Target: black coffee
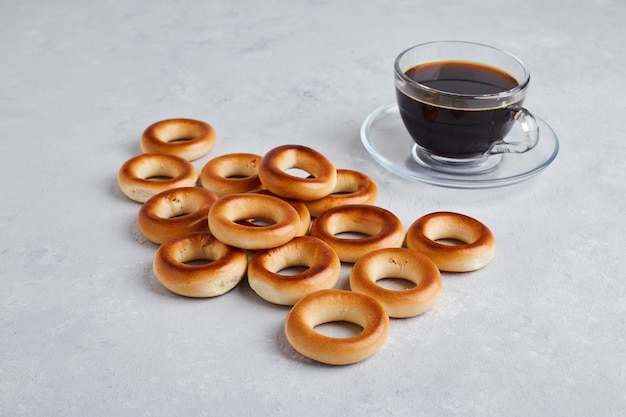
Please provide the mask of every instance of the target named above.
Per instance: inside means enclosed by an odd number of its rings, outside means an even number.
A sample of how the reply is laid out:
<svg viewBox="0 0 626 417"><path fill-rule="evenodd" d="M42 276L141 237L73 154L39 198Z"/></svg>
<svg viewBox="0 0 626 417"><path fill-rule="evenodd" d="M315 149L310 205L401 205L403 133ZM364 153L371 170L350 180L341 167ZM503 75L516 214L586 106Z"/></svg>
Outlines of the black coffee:
<svg viewBox="0 0 626 417"><path fill-rule="evenodd" d="M508 108L500 108L473 110L467 110L439 107L419 101L396 89L396 94L401 116L407 129L416 143L434 153L444 156L455 157L482 154L488 150L492 143L501 140L512 127L514 111ZM437 90L452 93L476 96L507 91L519 84L511 75L494 68L464 62L446 61L419 65L404 72L408 77L422 84Z"/></svg>

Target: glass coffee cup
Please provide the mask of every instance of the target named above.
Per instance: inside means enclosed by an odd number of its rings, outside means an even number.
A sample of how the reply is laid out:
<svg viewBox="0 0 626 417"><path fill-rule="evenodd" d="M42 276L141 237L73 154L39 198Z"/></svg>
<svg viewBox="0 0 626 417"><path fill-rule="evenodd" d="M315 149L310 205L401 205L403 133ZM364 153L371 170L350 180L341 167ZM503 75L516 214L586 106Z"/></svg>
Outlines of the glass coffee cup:
<svg viewBox="0 0 626 417"><path fill-rule="evenodd" d="M397 103L403 123L415 143L412 149L412 157L420 164L438 171L459 174L484 173L497 167L504 153L521 153L531 150L538 143L539 131L535 118L522 105L528 90L530 75L524 64L516 57L502 50L477 43L458 41L435 41L414 46L399 54L395 61L395 83ZM522 135L516 135L515 141L507 141L507 135L516 124L522 129Z"/></svg>

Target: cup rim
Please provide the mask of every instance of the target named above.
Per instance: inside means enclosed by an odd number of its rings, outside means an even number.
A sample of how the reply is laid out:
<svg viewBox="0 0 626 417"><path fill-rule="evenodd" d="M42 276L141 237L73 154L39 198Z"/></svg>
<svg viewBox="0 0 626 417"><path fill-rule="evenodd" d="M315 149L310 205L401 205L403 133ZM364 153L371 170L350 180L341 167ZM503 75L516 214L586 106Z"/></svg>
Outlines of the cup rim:
<svg viewBox="0 0 626 417"><path fill-rule="evenodd" d="M510 97L524 96L530 81L530 72L524 63L516 56L502 49L487 44L469 41L453 40L438 40L416 44L407 48L398 54L394 62L394 68L396 76L400 78L403 82L423 90L429 94L434 94L452 99L469 100L503 100ZM455 93L441 90L427 86L408 77L400 67L400 60L409 52L417 48L437 44L446 44L463 44L490 49L499 53L506 55L517 63L523 71L523 76L516 86L512 88L498 93L477 94L471 94ZM514 102L519 100L511 100Z"/></svg>

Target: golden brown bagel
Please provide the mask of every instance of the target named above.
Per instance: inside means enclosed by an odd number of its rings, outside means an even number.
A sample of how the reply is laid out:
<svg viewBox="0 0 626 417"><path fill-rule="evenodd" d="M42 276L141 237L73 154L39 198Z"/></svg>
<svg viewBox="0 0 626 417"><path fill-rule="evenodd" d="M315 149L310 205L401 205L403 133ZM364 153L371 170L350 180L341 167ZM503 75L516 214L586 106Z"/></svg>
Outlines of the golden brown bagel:
<svg viewBox="0 0 626 417"><path fill-rule="evenodd" d="M173 155L163 154L145 153L127 160L121 167L118 173L118 184L123 193L132 200L143 203L152 196L168 189L192 186L196 185L198 178L198 174L194 166L186 159ZM162 177L166 179L156 179Z"/></svg>
<svg viewBox="0 0 626 417"><path fill-rule="evenodd" d="M362 256L353 266L350 277L350 286L353 291L365 294L374 298L382 304L390 317L399 318L405 318L419 315L432 308L439 300L442 290L442 281L440 272L435 263L424 255L412 250L404 248L385 248L368 253ZM412 288L401 290L392 290L378 286L377 281L387 278L395 278L407 280L415 284Z"/></svg>
<svg viewBox="0 0 626 417"><path fill-rule="evenodd" d="M302 236L306 235L309 231L310 226L311 222L311 216L309 211L307 207L304 202L279 196L266 189L254 191L252 192L272 196L278 198L288 203L295 209L299 216L300 220L300 227L296 235L298 236Z"/></svg>
<svg viewBox="0 0 626 417"><path fill-rule="evenodd" d="M208 225L207 218L210 207L219 197L212 191L197 187L182 187L164 191L152 197L143 204L139 210L137 222L140 232L149 240L155 243L160 244L172 238L189 233L199 231L208 231Z"/></svg>
<svg viewBox="0 0 626 417"><path fill-rule="evenodd" d="M261 189L262 187L258 174L259 165L261 161L262 157L258 155L246 153L234 153L216 157L207 162L203 167L200 173L200 184L205 188L209 189L214 192L219 196L236 193L241 193Z"/></svg>
<svg viewBox="0 0 626 417"><path fill-rule="evenodd" d="M331 246L337 253L340 259L345 262L355 262L364 254L380 248L395 247L401 247L405 238L405 231L400 220L394 214L387 210L377 206L361 204L355 204L335 207L326 211L314 220L312 224L310 234L323 240ZM345 232L354 232L368 235L361 238L344 238L335 236Z"/></svg>
<svg viewBox="0 0 626 417"><path fill-rule="evenodd" d="M419 218L407 229L406 244L408 248L422 253L434 261L441 271L460 272L474 271L483 267L489 263L495 255L496 244L493 234L484 224L473 218L462 214L450 212L435 212ZM461 245L447 245L436 241L444 239L451 239L465 242Z"/></svg>
<svg viewBox="0 0 626 417"><path fill-rule="evenodd" d="M248 270L248 282L251 288L262 298L271 303L282 305L292 305L304 296L316 290L333 288L339 279L341 270L341 263L335 252L324 242L319 239L308 236L299 236L279 247L256 252L249 261ZM287 267L304 266L308 269L294 275L283 275L279 273Z"/></svg>
<svg viewBox="0 0 626 417"><path fill-rule="evenodd" d="M343 365L355 363L364 360L380 349L387 339L389 326L389 318L382 305L372 297L354 292L334 289L315 291L303 297L296 303L288 314L285 323L285 334L288 341L297 352L311 359L324 363L334 365ZM356 324L364 329L354 337L342 338L329 337L314 330L315 326L334 321L344 321Z"/></svg>
<svg viewBox="0 0 626 417"><path fill-rule="evenodd" d="M320 153L310 148L299 145L284 145L271 150L264 155L259 168L259 177L263 186L275 194L285 197L300 200L315 200L326 196L331 193L336 184L337 178L336 169L329 159ZM286 171L294 168L300 169L312 175L305 178L292 175Z"/></svg>
<svg viewBox="0 0 626 417"><path fill-rule="evenodd" d="M213 147L216 141L216 134L212 126L202 121L192 119L178 118L159 121L149 126L143 133L140 141L140 145L144 153L161 153L175 155L191 161L200 158L208 153Z"/></svg>
<svg viewBox="0 0 626 417"><path fill-rule="evenodd" d="M248 259L246 251L226 245L218 240L208 232L195 232L169 240L161 245L156 252L153 263L153 271L158 280L169 290L177 294L189 297L212 297L221 295L231 290L239 283L246 273ZM205 260L212 262L200 264L189 264L187 262Z"/></svg>
<svg viewBox="0 0 626 417"><path fill-rule="evenodd" d="M288 203L276 197L255 193L226 194L213 203L209 211L208 218L209 229L221 241L235 247L252 250L266 249L283 245L297 235L301 225L299 216L295 209ZM268 222L270 224L263 226L252 225L247 222L251 220L259 220Z"/></svg>

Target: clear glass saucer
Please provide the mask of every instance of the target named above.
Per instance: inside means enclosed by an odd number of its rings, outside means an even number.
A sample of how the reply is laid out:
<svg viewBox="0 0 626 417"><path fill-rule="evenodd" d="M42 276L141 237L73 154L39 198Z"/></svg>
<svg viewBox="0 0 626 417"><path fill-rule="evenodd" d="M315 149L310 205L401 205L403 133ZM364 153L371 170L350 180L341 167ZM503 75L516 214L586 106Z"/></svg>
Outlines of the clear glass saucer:
<svg viewBox="0 0 626 417"><path fill-rule="evenodd" d="M405 129L396 103L392 103L380 107L373 111L364 121L361 127L361 139L364 146L377 162L387 169L400 176L407 179L445 187L478 189L483 188L493 188L511 185L529 179L540 173L551 164L558 154L559 146L557 135L545 121L535 116L539 127L540 136L538 144L531 150L520 154L502 154L500 163L488 172L468 175L464 174L446 173L434 170L417 162L412 155L415 143ZM521 134L514 129L509 135ZM513 137L511 141L517 140Z"/></svg>

